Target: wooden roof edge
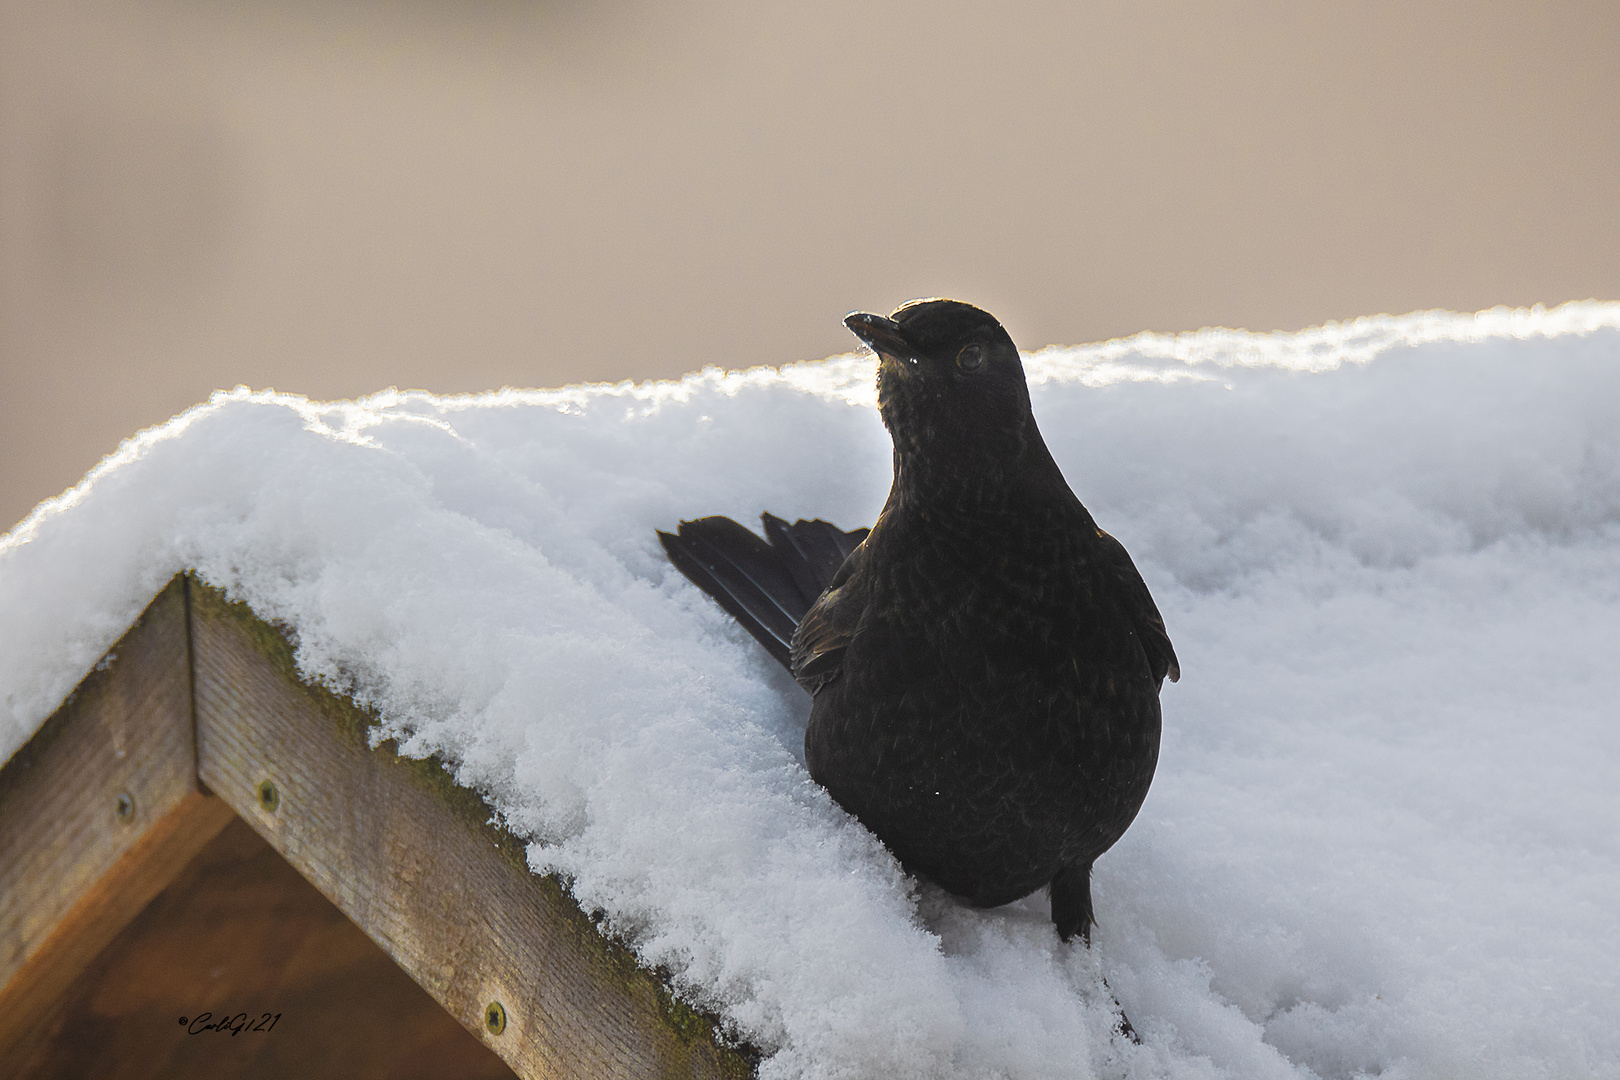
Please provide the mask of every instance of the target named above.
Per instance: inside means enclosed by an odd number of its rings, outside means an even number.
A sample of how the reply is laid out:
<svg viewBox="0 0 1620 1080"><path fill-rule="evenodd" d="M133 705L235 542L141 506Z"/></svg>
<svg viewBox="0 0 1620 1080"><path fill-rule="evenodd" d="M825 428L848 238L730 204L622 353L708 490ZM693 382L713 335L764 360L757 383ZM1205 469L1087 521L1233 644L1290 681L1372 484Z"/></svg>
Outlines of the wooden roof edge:
<svg viewBox="0 0 1620 1080"><path fill-rule="evenodd" d="M444 1007L523 1077L751 1077L758 1055L719 1043L715 1022L682 1004L621 945L605 938L556 880L529 871L522 841L493 823L493 810L476 793L457 785L438 761L408 759L368 741L376 718L345 697L299 679L287 635L203 582L183 574L172 580L39 732L0 769L0 1058L26 1035L79 973L233 816L240 816Z"/></svg>

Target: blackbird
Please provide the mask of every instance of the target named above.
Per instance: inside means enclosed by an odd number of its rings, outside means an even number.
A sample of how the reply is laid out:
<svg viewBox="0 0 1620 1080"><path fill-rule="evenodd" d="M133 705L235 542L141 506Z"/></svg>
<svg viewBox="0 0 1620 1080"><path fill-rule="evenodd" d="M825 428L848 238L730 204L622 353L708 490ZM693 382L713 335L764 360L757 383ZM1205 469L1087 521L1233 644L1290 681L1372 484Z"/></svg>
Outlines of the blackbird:
<svg viewBox="0 0 1620 1080"><path fill-rule="evenodd" d="M1179 677L1178 662L1154 601L1122 544L1100 528L1072 491L1037 430L1018 349L1000 323L984 310L950 299L909 302L888 316L852 313L844 323L879 356L878 405L893 442L894 480L887 501L872 529L847 532L820 520L793 523L763 514L765 539L725 517L702 518L658 535L674 564L743 624L813 697L804 751L810 774L893 851L903 865L977 906L998 906L1048 886L1055 929L1062 939L1091 937L1091 865L1127 830L1148 792L1160 746L1162 681Z"/></svg>

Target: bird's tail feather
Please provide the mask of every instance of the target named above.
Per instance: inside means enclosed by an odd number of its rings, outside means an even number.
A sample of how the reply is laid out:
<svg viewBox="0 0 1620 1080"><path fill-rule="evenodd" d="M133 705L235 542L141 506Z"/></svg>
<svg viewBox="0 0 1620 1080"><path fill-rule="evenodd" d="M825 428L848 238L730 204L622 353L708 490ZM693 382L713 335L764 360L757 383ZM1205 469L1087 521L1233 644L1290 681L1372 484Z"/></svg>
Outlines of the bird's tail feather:
<svg viewBox="0 0 1620 1080"><path fill-rule="evenodd" d="M800 520L791 525L769 514L763 514L765 539L727 517L715 516L682 523L675 534L659 531L658 535L674 566L715 600L790 671L790 642L796 626L869 530L846 532L823 520Z"/></svg>

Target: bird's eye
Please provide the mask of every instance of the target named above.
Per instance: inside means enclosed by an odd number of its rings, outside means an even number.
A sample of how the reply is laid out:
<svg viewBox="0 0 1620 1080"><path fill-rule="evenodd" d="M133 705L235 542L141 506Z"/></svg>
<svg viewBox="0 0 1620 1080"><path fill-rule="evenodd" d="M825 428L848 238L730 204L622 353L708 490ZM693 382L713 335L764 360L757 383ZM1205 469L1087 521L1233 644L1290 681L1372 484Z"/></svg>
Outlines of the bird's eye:
<svg viewBox="0 0 1620 1080"><path fill-rule="evenodd" d="M970 373L982 370L985 365L984 351L978 343L966 345L959 353L957 359L958 366L964 371Z"/></svg>

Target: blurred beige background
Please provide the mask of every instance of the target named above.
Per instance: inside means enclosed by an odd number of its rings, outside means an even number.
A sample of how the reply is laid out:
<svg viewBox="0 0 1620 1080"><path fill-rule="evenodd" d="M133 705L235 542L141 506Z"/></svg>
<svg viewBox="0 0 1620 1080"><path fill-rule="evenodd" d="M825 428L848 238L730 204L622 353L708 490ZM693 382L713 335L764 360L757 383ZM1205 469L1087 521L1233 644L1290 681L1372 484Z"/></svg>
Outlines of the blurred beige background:
<svg viewBox="0 0 1620 1080"><path fill-rule="evenodd" d="M1620 297L1620 4L1592 3L1145 3L690 0L205 3L201 0L0 0L0 530L76 480L122 438L237 382L333 398L395 385L444 391L672 375L704 365L775 364L848 350L841 314L930 294L956 295L995 310L1024 347L1212 325L1289 329L1369 313Z"/></svg>

